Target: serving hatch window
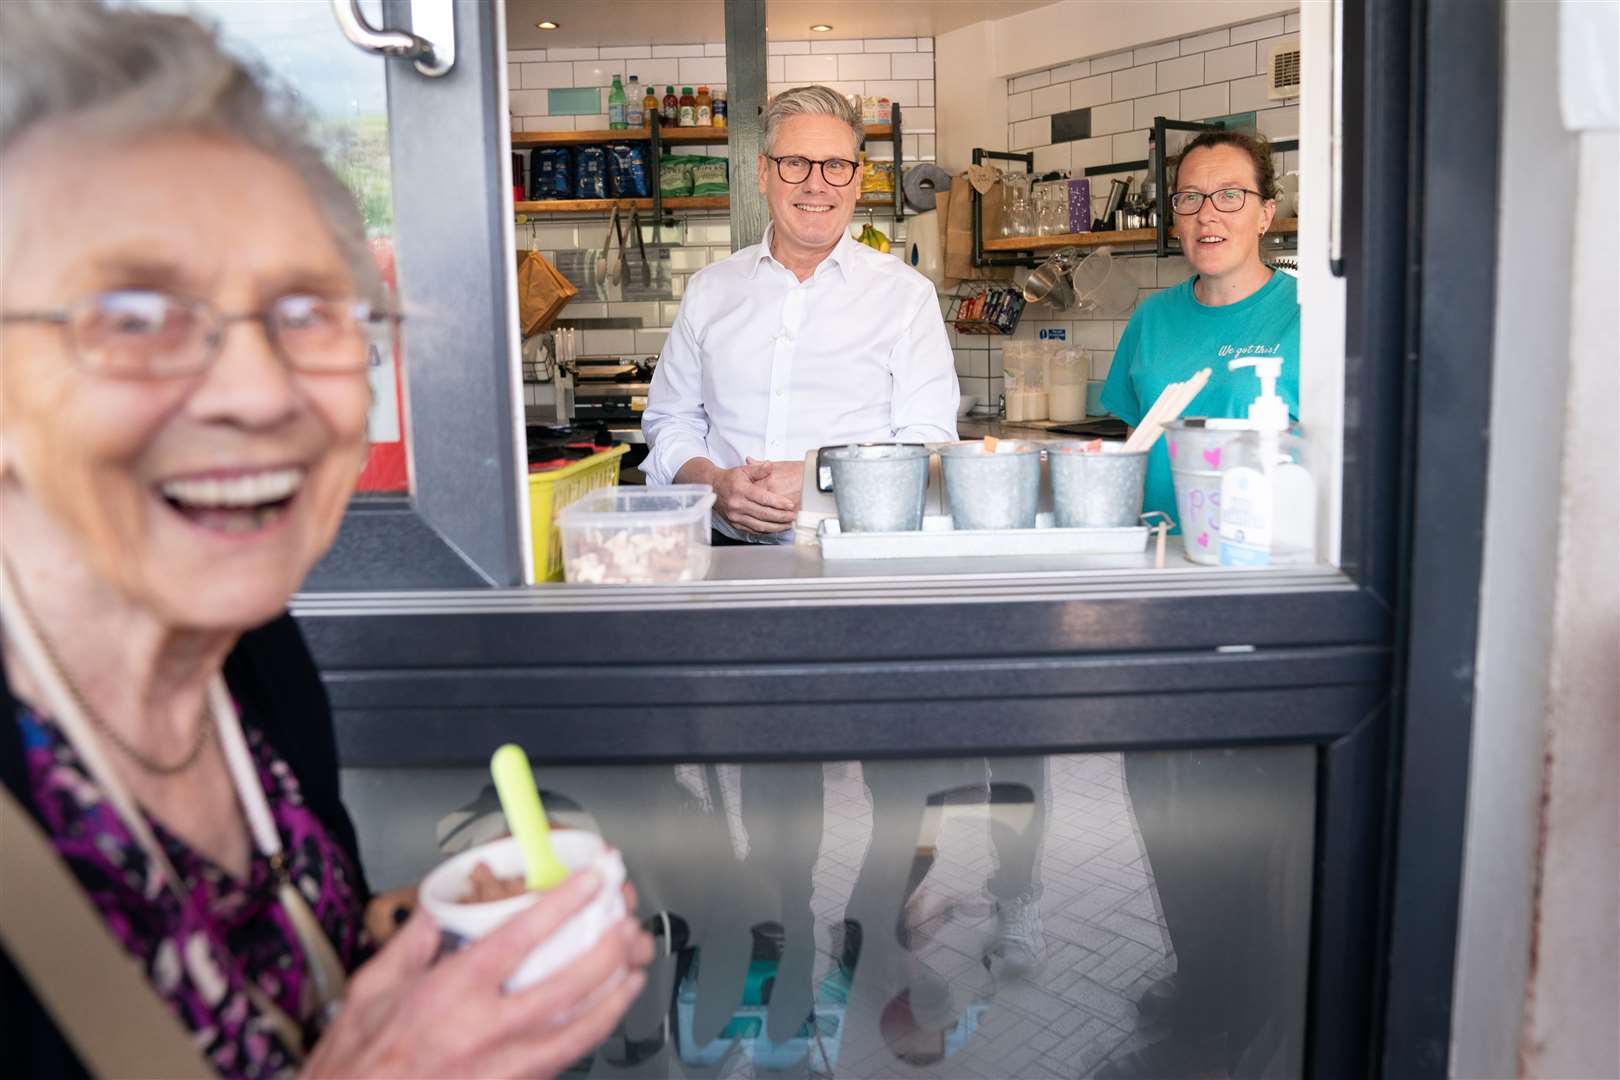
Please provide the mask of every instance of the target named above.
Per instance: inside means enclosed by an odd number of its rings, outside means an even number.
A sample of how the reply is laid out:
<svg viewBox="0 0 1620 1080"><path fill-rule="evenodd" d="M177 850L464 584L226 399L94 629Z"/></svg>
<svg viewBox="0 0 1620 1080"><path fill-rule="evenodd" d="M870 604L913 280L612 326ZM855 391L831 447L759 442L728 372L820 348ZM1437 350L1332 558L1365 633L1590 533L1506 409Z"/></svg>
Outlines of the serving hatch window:
<svg viewBox="0 0 1620 1080"><path fill-rule="evenodd" d="M524 336L523 371L535 585L664 585L867 579L871 583L955 575L1018 578L1143 572L1206 585L1215 566L1333 568L1341 558L1345 291L1330 262L1338 209L1332 198L1333 13L1303 9L1166 38L1164 25L1132 27L1106 55L1076 49L1036 68L983 76L994 92L966 104L940 73L972 41L956 26L927 38L853 40L848 70L867 72L860 82L832 80L868 125L867 164L850 234L933 275L959 393L951 446L927 436L925 448L839 450L823 439L761 471L792 504L792 522L729 516L727 491L708 504L693 493L679 522L660 505L589 497L595 487L688 481L648 463L646 416L659 412L659 366L673 369L699 311L681 312L693 274L744 244L727 211L666 191L657 220L639 207L640 181L613 130L594 133L595 120L663 115L665 85L676 91L675 132L662 163L723 152L728 130L680 128L679 94L701 69L712 96L725 68L715 49L687 68L599 41L599 61L572 64L568 88L528 86L563 74L513 42L511 104L520 292L544 263L573 295L550 328ZM1234 251L1252 216L1263 228L1252 255L1296 319L1290 332L1264 316L1221 339L1196 321L1150 320L1143 309L1229 268L1205 251ZM951 125L994 134L980 225L981 254L1020 253L1026 265L971 282L943 276L967 194L965 140L949 138ZM1176 173L1188 145L1211 129L1258 135L1269 161L1227 176L1241 143L1201 150L1196 177ZM906 199L910 171L956 180L942 208L921 212ZM838 41L799 44L772 33L772 56L828 56L816 70L844 64ZM817 79L810 60L768 74L771 95ZM747 398L747 381L713 376L702 396ZM587 179L609 198L593 216L576 186ZM601 103L605 114L567 113L589 98ZM1258 292L1235 307L1264 306ZM726 182L754 187L753 174Z"/></svg>

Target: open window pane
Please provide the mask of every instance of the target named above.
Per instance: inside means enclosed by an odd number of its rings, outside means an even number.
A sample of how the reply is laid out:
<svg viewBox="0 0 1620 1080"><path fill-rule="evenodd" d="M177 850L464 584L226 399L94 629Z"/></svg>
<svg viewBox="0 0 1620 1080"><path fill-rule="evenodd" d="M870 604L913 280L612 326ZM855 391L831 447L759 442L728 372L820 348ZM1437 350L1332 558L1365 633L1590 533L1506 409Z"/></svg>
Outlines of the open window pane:
<svg viewBox="0 0 1620 1080"><path fill-rule="evenodd" d="M1246 131L1268 140L1280 189L1259 254L1310 310L1280 390L1308 439L1283 446L1311 475L1275 501L1301 543L1276 540L1248 556L1270 561L1272 576L1299 563L1299 588L1319 587L1339 579L1345 387L1343 281L1329 269L1329 233L1340 211L1330 192L1335 30L1331 11L1292 10L1234 22L1202 13L1166 42L1162 20L1123 14L1105 31L1061 25L1060 15L1034 7L999 11L993 24L936 13L928 37L804 33L789 25L768 35L765 93L818 81L848 95L871 115L866 154L877 187L923 164L962 168L974 146L1029 155L1032 206L1072 179L1064 229L1031 219L1039 244L984 252L993 259L1018 249L1044 258L1060 243L1095 259L1078 277L1096 287L1063 309L1026 304L1012 334L975 334L960 299L981 285L939 284L965 414L954 421L963 439L1123 439L1126 427L1099 400L1125 329L1146 299L1186 283L1196 272L1177 244L1165 196L1177 154L1200 128ZM587 201L585 157L622 148L688 165L725 152L728 132L656 127L608 130L615 81L651 89L658 109L665 91L732 78L739 41L721 42L723 5L694 3L681 30L663 26L618 32L583 18L544 32L509 11L509 89L514 177L522 174L514 243L551 263L579 289L556 326L525 339L524 392L531 461L553 459L558 438L629 446L623 457L573 467L574 490L643 481L642 411L691 277L746 243L728 212L671 194L659 221L648 221L650 199L623 202L653 254L643 257L631 232L626 274L615 274L617 234L604 202ZM1272 584L1222 568L1222 482L1237 454L1238 433L1193 431L1161 439L1147 484L1147 504L1172 508L1184 527L1160 549L1132 512L1129 538L1018 536L978 544L932 538L876 540L819 534L839 514L836 493L814 479L815 432L796 432L790 467L804 467L794 551L721 548L691 556L657 584L863 578L874 584L941 578L1017 581L1032 574L1163 574L1170 586L1262 591ZM904 257L940 226L890 189L863 194L853 225ZM1226 365L1272 340L1234 339L1209 355L1214 377L1243 383L1211 406L1186 412L1240 420L1263 383ZM617 564L591 555L582 584L651 583L650 564L632 552ZM553 515L535 524L536 582L559 582L565 575ZM675 542L633 526L592 534L581 550ZM937 461L924 512L927 525L949 528L956 518ZM1038 526L1054 525L1070 502L1044 474L1038 482ZM1123 212L1093 231L1114 180L1130 195ZM1095 207L1082 224L1070 207L1079 186L1090 186ZM549 586L541 595L594 604L595 597ZM1007 402L1007 371L1026 382ZM728 387L704 383L705 395L722 399ZM753 188L752 174L730 179L737 190ZM548 425L574 425L560 437Z"/></svg>
<svg viewBox="0 0 1620 1080"><path fill-rule="evenodd" d="M149 7L190 15L219 29L228 48L267 71L278 84L293 91L307 114L313 135L335 171L353 193L360 208L371 245L390 287L396 287L393 252L394 210L385 71L381 63L355 49L337 33L329 4L287 3L280 0L142 0ZM371 449L357 488L360 498L399 496L409 491L409 471L403 421L404 390L399 356L375 358L371 370L373 405L369 423ZM380 21L380 4L367 4L369 18Z"/></svg>

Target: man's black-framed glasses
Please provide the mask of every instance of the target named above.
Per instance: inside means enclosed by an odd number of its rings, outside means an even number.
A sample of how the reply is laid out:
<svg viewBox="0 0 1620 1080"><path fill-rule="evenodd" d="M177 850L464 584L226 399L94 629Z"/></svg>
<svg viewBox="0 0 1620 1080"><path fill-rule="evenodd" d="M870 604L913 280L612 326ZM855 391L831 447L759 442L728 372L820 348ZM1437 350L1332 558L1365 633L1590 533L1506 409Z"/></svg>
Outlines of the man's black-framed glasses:
<svg viewBox="0 0 1620 1080"><path fill-rule="evenodd" d="M858 168L858 162L840 158L817 160L795 155L788 155L779 157L766 154L766 158L774 162L778 177L785 183L796 184L804 182L809 177L813 167L819 167L824 181L832 187L845 187L852 181Z"/></svg>
<svg viewBox="0 0 1620 1080"><path fill-rule="evenodd" d="M261 323L273 352L292 369L309 373L359 373L391 356L399 316L353 299L333 299L299 292L281 296L260 312L224 314L205 301L177 297L158 290L126 289L89 294L51 311L0 312L0 323L43 323L63 326L71 354L82 370L118 378L151 379L185 376L204 371L219 357L228 323L245 321Z"/></svg>
<svg viewBox="0 0 1620 1080"><path fill-rule="evenodd" d="M1224 188L1208 193L1189 190L1174 192L1169 199L1170 205L1174 213L1185 216L1195 214L1201 209L1205 200L1210 200L1218 211L1225 213L1232 213L1241 210L1246 203L1247 194L1262 196L1261 192L1250 189L1238 188Z"/></svg>

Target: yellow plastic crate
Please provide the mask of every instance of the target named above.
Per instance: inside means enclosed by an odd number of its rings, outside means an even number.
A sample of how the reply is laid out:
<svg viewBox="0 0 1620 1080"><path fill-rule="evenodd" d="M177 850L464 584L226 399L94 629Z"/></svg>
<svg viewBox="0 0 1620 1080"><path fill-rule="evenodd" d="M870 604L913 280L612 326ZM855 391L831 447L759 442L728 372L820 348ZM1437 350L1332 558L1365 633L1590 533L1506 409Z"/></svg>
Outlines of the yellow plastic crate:
<svg viewBox="0 0 1620 1080"><path fill-rule="evenodd" d="M621 444L558 469L529 475L530 513L535 582L560 581L564 576L562 552L556 518L562 509L593 490L618 485L621 457L629 451L629 445Z"/></svg>

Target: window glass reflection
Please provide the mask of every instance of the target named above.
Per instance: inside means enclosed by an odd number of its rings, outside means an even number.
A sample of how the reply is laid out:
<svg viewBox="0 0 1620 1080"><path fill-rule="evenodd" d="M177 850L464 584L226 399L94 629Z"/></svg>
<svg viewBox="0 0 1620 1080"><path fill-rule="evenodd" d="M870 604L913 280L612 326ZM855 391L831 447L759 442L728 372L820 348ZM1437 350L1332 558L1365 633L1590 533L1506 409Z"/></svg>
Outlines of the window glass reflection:
<svg viewBox="0 0 1620 1080"><path fill-rule="evenodd" d="M341 35L329 3L308 0L136 0L144 7L189 16L217 30L226 48L269 73L277 89L291 91L308 121L311 135L335 172L354 195L361 211L374 256L391 291L397 287L392 240L394 225L385 66L380 58L358 50ZM396 344L390 356L384 348L374 350L368 370L374 401L368 420L369 452L356 488L358 497L398 497L410 488L404 420L403 356ZM372 25L382 25L380 2L365 0L361 8Z"/></svg>
<svg viewBox="0 0 1620 1080"><path fill-rule="evenodd" d="M1280 1076L1297 1074L1301 1065L1314 813L1314 751L1285 747L1017 758L541 769L540 782L558 824L598 830L621 850L663 954L628 1021L580 1073L595 1076ZM356 770L346 775L346 792L376 888L408 883L440 857L503 832L496 801L477 770Z"/></svg>

